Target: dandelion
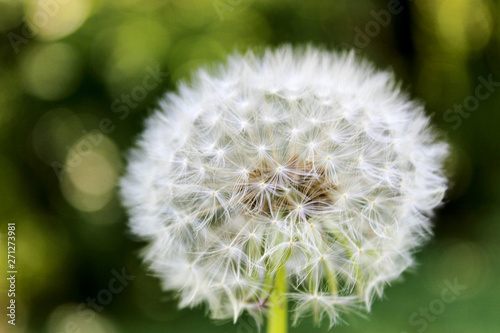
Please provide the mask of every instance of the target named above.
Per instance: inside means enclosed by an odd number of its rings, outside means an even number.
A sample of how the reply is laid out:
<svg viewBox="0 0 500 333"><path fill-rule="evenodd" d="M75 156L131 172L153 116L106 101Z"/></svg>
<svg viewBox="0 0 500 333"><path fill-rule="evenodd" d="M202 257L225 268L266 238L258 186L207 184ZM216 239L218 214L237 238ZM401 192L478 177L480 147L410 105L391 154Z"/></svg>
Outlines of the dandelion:
<svg viewBox="0 0 500 333"><path fill-rule="evenodd" d="M402 93L391 72L379 72L352 53L333 53L312 48L298 49L283 47L259 56L252 53L231 56L227 63L210 72L201 68L193 77L191 85L181 84L178 93L167 94L156 113L146 121L146 127L130 157L126 174L121 181L121 194L130 216L130 226L133 233L149 242L143 258L161 281L164 289L177 292L181 308L205 304L213 318L237 320L245 311L260 321L267 314L270 333L286 332L287 312L291 313L294 324L309 314L317 321L328 318L330 325L338 324L345 309L363 307L369 310L374 297L382 295L384 287L413 263L413 253L430 236L430 220L433 209L441 203L446 187L442 166L447 153L447 145L436 140L422 106Z"/></svg>

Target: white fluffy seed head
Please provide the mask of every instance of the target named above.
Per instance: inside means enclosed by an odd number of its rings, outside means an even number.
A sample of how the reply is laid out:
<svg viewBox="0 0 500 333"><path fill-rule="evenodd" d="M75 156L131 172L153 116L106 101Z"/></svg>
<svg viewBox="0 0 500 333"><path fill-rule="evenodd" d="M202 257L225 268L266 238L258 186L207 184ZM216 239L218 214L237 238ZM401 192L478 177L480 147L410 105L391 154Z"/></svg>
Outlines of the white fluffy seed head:
<svg viewBox="0 0 500 333"><path fill-rule="evenodd" d="M429 235L429 218L442 199L447 183L441 172L443 161L447 154L447 145L436 141L421 105L410 100L401 92L391 73L378 71L351 53L333 53L309 48L302 50L283 47L260 56L251 53L229 57L227 64L210 73L201 69L194 75L191 86L181 85L177 94L167 94L159 109L146 123L146 129L132 153L127 171L121 182L121 193L130 215L130 226L133 233L149 241L144 258L161 280L164 289L178 291L181 307L206 303L213 318L237 318L245 310L258 318L265 311L276 271L283 263L286 267L290 300L295 300L294 319L309 314L320 320L326 316L335 325L343 308L363 304L369 309L374 295L381 295L385 285L400 275L413 262L412 253Z"/></svg>

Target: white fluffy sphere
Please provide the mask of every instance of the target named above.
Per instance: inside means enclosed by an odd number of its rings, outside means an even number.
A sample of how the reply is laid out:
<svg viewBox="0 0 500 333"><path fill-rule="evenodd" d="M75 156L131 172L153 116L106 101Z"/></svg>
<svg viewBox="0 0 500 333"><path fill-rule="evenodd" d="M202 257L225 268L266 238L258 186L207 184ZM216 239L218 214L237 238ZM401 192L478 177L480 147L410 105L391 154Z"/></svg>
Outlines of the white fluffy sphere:
<svg viewBox="0 0 500 333"><path fill-rule="evenodd" d="M265 310L277 270L284 265L288 282L289 298L295 301L293 310L296 320L303 315L312 314L319 320L326 316L333 325L343 307L364 304L369 307L374 294L381 295L384 286L411 265L413 252L428 237L432 210L441 203L446 186L441 166L447 154L447 145L436 141L422 106L401 93L392 73L378 71L351 53L333 53L312 48L300 49L284 47L258 56L251 53L231 56L227 63L210 72L201 69L193 76L191 85L180 84L178 93L167 94L156 113L147 120L145 130L131 155L127 171L121 182L121 193L130 215L130 226L133 233L151 242L145 251L145 259L162 282L164 289L179 292L180 307L207 304L213 317L235 319L245 310L258 317Z"/></svg>

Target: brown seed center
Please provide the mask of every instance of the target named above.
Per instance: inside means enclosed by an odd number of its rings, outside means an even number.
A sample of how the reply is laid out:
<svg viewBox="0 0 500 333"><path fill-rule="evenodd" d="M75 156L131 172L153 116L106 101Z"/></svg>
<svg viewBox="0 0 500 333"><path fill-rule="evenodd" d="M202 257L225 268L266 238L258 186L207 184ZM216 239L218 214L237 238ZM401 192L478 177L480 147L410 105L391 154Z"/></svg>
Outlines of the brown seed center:
<svg viewBox="0 0 500 333"><path fill-rule="evenodd" d="M249 170L246 178L237 187L237 191L241 196L245 209L247 213L255 213L266 214L279 213L286 216L293 210L306 214L313 212L321 212L334 203L333 190L337 187L331 178L327 176L325 169L316 166L311 162L299 161L298 157L293 159L281 165L277 165L261 164Z"/></svg>

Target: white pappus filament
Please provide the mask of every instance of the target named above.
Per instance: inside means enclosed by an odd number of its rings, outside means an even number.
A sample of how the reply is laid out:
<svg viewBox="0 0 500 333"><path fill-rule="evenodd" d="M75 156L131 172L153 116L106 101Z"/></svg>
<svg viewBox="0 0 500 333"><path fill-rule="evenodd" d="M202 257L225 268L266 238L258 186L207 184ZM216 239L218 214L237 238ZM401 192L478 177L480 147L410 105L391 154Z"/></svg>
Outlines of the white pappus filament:
<svg viewBox="0 0 500 333"><path fill-rule="evenodd" d="M368 309L375 295L381 295L386 284L400 275L413 261L412 255L430 234L430 219L433 209L441 203L446 187L442 166L449 147L444 143L437 141L422 106L402 93L391 72L379 72L352 53L334 53L313 48L297 49L285 46L262 54L232 55L227 63L211 71L201 69L192 77L192 85L181 84L178 93L167 94L155 114L146 121L146 128L130 155L127 171L121 182L121 194L130 216L130 227L133 233L150 242L144 253L145 260L160 279L165 290L177 291L181 307L205 303L214 318L238 318L244 310L258 318L265 312L277 268L285 264L289 288L289 298L296 304L291 310L296 321L305 315L313 315L318 321L326 317L332 325L338 322L343 309L364 304Z"/></svg>

